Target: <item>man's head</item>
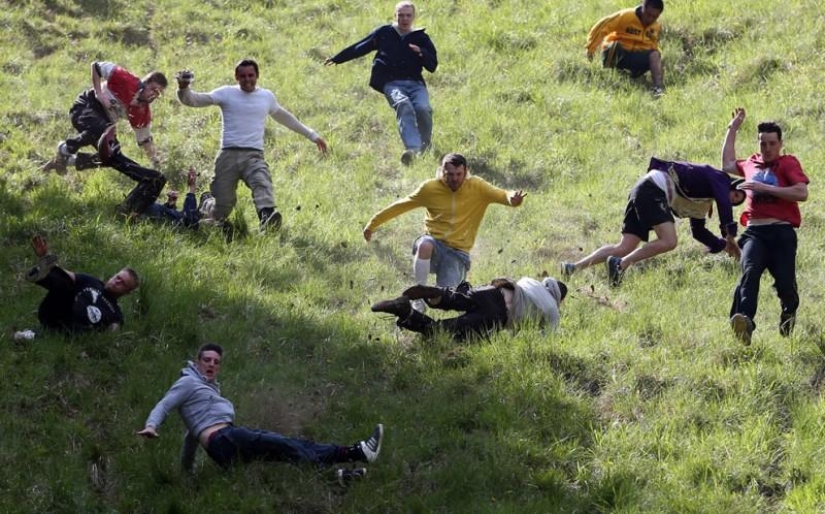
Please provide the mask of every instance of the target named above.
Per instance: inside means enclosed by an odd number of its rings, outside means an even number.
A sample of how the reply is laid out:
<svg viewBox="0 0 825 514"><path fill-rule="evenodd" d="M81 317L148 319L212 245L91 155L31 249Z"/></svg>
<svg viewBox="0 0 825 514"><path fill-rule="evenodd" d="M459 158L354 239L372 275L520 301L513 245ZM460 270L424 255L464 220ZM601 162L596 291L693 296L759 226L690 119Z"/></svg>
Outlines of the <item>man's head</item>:
<svg viewBox="0 0 825 514"><path fill-rule="evenodd" d="M467 161L463 155L456 153L449 153L442 158L442 163L438 171L438 177L453 191L457 191L461 186L469 174L467 167Z"/></svg>
<svg viewBox="0 0 825 514"><path fill-rule="evenodd" d="M146 75L142 80L143 87L138 96L139 101L146 103L151 103L160 96L168 85L168 82L164 74L158 71L153 71Z"/></svg>
<svg viewBox="0 0 825 514"><path fill-rule="evenodd" d="M397 26L403 33L411 30L416 16L415 7L413 3L409 1L401 1L396 6L394 16Z"/></svg>
<svg viewBox="0 0 825 514"><path fill-rule="evenodd" d="M780 157L783 144L781 127L775 122L771 121L758 123L758 137L760 149L760 153L762 157L763 162L767 163L771 163Z"/></svg>
<svg viewBox="0 0 825 514"><path fill-rule="evenodd" d="M256 61L249 59L244 59L237 63L235 67L235 78L242 91L249 93L255 92L257 80L259 76L259 67Z"/></svg>
<svg viewBox="0 0 825 514"><path fill-rule="evenodd" d="M213 343L205 343L199 348L197 356L196 365L199 372L211 382L215 380L220 372L222 359L223 350L220 345Z"/></svg>
<svg viewBox="0 0 825 514"><path fill-rule="evenodd" d="M746 198L746 192L738 188L744 182L744 178L732 178L730 186L729 195L730 201L733 206L738 206L742 204Z"/></svg>
<svg viewBox="0 0 825 514"><path fill-rule="evenodd" d="M550 293L552 297L556 300L558 304L562 303L566 296L568 291L566 284L552 277L547 277L542 280L542 284Z"/></svg>
<svg viewBox="0 0 825 514"><path fill-rule="evenodd" d="M649 26L656 22L664 9L664 4L663 0L644 0L641 7L640 20L645 27Z"/></svg>
<svg viewBox="0 0 825 514"><path fill-rule="evenodd" d="M139 277L136 271L130 268L124 268L109 279L106 283L104 288L106 293L115 298L117 298L128 294L139 286Z"/></svg>

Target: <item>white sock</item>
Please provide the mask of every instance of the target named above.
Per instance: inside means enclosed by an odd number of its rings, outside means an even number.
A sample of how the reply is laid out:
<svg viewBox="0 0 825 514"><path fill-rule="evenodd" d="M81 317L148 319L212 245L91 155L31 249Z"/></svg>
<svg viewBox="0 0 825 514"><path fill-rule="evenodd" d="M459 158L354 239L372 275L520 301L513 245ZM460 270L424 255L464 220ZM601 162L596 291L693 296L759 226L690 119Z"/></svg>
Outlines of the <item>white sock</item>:
<svg viewBox="0 0 825 514"><path fill-rule="evenodd" d="M414 271L414 279L417 285L427 285L429 273L430 273L430 259L422 259L415 256L413 265Z"/></svg>

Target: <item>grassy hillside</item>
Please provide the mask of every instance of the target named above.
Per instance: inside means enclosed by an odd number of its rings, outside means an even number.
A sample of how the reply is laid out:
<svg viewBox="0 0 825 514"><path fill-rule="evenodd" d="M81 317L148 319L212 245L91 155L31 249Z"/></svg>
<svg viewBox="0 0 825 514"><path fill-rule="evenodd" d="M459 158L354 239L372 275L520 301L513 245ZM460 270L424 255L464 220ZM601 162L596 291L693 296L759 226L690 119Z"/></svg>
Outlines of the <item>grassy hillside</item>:
<svg viewBox="0 0 825 514"><path fill-rule="evenodd" d="M825 92L821 86L825 24L818 1L669 1L663 16L667 96L653 101L645 84L602 69L584 58L586 32L597 18L629 4L617 2L442 1L420 3L418 25L427 27L439 51L440 67L428 80L434 110L436 151L407 168L398 162L402 148L386 101L368 87L369 58L326 69L321 61L391 18L394 2L322 1L30 0L4 3L0 19L0 270L0 373L0 512L469 512L820 512L825 510L825 466L822 452L825 370L824 282L825 206L818 185L818 168L824 160ZM755 122L774 118L785 126L786 151L798 155L812 181L799 235L798 277L802 303L795 335L783 340L776 330L780 309L765 277L753 346L745 348L731 336L726 315L739 268L725 256L706 255L680 222L678 249L630 272L620 290L608 290L603 267L574 276L558 335L527 331L460 346L442 338L431 341L396 331L391 320L368 312L372 301L394 296L411 281L409 246L422 229L421 213L408 214L381 228L367 246L360 231L373 213L433 175L441 152L460 151L469 157L474 172L501 186L530 192L521 209L491 206L477 242L470 281L481 284L497 276L536 276L618 237L626 194L652 155L718 164L724 130L733 106L745 106L750 114L739 136L739 154L757 151ZM332 155L321 159L311 142L269 122L265 147L285 225L278 234L250 235L228 245L216 231L186 232L116 217L114 207L133 185L113 170L45 175L38 168L72 130L66 112L75 96L90 84L90 62L111 59L138 73L192 68L201 92L233 82L233 63L249 55L261 63L260 85L331 143ZM175 414L161 428L161 439L147 442L133 435L199 344L208 340L226 346L222 390L235 404L240 424L346 444L365 437L378 420L388 429L383 453L366 480L342 492L326 470L264 463L222 472L201 452L196 476L182 474L177 460L184 426ZM34 260L27 240L34 233L45 234L67 268L106 277L128 263L143 275L144 285L121 303L127 319L124 331L70 339L51 334L26 343L11 342L13 328L34 327L41 290L22 279ZM154 105L155 137L170 184L182 190L187 167L197 166L205 189L219 142L219 110L181 107L172 88ZM255 228L253 204L242 185L234 221ZM120 135L126 155L146 162L124 124Z"/></svg>

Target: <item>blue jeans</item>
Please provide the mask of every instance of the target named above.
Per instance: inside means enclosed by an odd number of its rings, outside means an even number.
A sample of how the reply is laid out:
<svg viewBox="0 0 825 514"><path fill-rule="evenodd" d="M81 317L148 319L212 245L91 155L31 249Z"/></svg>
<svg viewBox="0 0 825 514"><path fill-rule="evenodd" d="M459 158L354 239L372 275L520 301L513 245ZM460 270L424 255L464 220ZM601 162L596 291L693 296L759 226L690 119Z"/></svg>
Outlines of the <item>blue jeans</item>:
<svg viewBox="0 0 825 514"><path fill-rule="evenodd" d="M306 440L291 438L272 432L242 427L228 426L215 433L210 440L207 450L208 455L223 468L228 468L237 461L247 462L252 460L281 461L296 463L301 462L308 462L316 464L329 464L346 461L346 448L337 445L313 442Z"/></svg>
<svg viewBox="0 0 825 514"><path fill-rule="evenodd" d="M734 291L734 296L730 316L738 313L746 315L752 320L756 314L761 277L766 269L774 279L774 287L779 298L783 315L794 315L799 305L799 299L795 274L795 264L797 245L797 233L791 225L766 225L764 226L750 226L744 232L738 242L741 252L741 265L742 275Z"/></svg>
<svg viewBox="0 0 825 514"><path fill-rule="evenodd" d="M455 249L436 239L429 235L425 235L418 238L413 245L413 255L417 254L419 245L424 241L428 241L433 244L434 248L430 264L430 272L436 274L436 285L439 287L456 287L465 280L467 272L471 264L469 255L463 251Z"/></svg>
<svg viewBox="0 0 825 514"><path fill-rule="evenodd" d="M409 150L422 151L430 147L432 134L432 111L429 101L428 91L424 83L412 80L395 80L387 83L384 87L383 91L391 107L395 110L398 128L404 147Z"/></svg>

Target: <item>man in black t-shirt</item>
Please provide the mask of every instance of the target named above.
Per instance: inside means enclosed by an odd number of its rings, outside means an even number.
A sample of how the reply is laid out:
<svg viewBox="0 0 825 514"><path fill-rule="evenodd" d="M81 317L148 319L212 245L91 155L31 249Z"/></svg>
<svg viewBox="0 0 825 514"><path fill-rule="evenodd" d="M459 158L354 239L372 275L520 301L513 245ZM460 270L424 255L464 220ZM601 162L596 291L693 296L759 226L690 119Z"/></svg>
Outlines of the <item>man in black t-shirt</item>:
<svg viewBox="0 0 825 514"><path fill-rule="evenodd" d="M129 268L122 269L105 283L89 275L68 271L56 265L57 257L50 253L46 239L36 235L32 240L33 249L41 261L28 272L27 279L47 289L48 293L39 306L38 317L44 328L75 333L88 330L101 329L118 330L123 323L123 315L117 303L118 299L134 290L139 284L139 278L135 271Z"/></svg>

